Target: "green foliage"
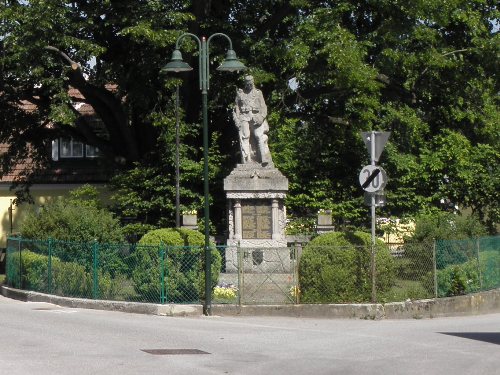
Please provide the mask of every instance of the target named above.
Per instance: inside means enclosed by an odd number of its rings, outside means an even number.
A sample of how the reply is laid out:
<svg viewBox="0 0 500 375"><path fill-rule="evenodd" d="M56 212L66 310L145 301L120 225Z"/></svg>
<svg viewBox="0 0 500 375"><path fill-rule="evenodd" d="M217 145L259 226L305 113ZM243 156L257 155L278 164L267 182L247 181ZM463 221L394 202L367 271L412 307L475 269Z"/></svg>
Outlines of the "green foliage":
<svg viewBox="0 0 500 375"><path fill-rule="evenodd" d="M5 166L11 168L28 156L35 161L35 167L45 167L48 163L47 146L57 137L71 137L96 146L107 156L106 161L116 167L131 163L140 158L139 152L155 150L156 135L148 115L162 100L162 81L158 79L158 72L170 54L167 47L173 45L180 29L184 30L194 17L178 4L153 1L140 2L127 0L116 3L108 2L70 2L66 0L48 1L11 1L0 9L2 44L1 65L2 73L2 98L0 102L1 112L12 126L2 128L0 137L11 145L8 155L3 161ZM94 132L94 124L75 111L74 103L84 101L93 107L101 118L104 131ZM36 104L36 110L27 113L17 104L22 101ZM69 86L80 90L82 96L69 98L68 91ZM109 83L117 84L118 90L109 91ZM28 153L25 146L28 142L31 146ZM51 127L39 127L50 122ZM23 132L25 137L15 137Z"/></svg>
<svg viewBox="0 0 500 375"><path fill-rule="evenodd" d="M287 218L286 230L286 234L291 235L304 235L311 234L315 233L315 228L316 220L314 217L306 218L308 217L296 218L290 217L292 218Z"/></svg>
<svg viewBox="0 0 500 375"><path fill-rule="evenodd" d="M429 280L432 282L429 284L425 282L408 280L397 278L395 281L395 285L387 291L383 293L378 294L377 297L380 302L398 302L405 301L408 299L413 300L417 300L425 298L429 298L433 296L434 291L433 286L433 278ZM430 289L426 286L430 285Z"/></svg>
<svg viewBox="0 0 500 375"><path fill-rule="evenodd" d="M230 36L239 56L252 71L269 107L269 141L275 164L289 178L288 212L295 217L308 217L320 208L334 209L339 224L362 226L369 224L356 175L369 158L358 132L370 130L385 130L393 132L381 160L390 178L384 215L400 217L442 208L441 198L471 211L493 232L500 217L498 194L500 181L500 113L498 81L498 5L492 0L466 2L437 0L391 1L346 0L334 1L226 2L223 6L201 0L184 2L136 1L74 2L58 1L14 1L0 9L2 44L2 81L0 107L6 127L0 128L0 139L11 146L1 158L3 174L28 158L35 161L34 171L47 165L49 141L62 136L71 136L98 147L113 166L127 169L118 184L118 215L158 227L173 224L175 125L174 87L180 83L181 153L181 199L186 207L201 208L202 143L200 133L201 115L197 73L178 78L158 76L159 69L169 59L179 33L186 31L199 34L200 24L207 35L216 30ZM210 186L213 226L224 228L225 198L222 182L238 160L237 134L228 109L233 104L237 75L212 73L208 106L210 117ZM96 109L107 131L92 137L91 126L74 111L74 101L85 101ZM180 46L185 57L196 69L197 43L186 39ZM222 45L212 44L211 60L218 60L223 56ZM81 88L84 98L68 98L67 87ZM37 104L37 110L24 113L18 104L23 101ZM70 69L70 60L81 65L81 70ZM115 82L116 91L105 86ZM39 126L51 122L50 128Z"/></svg>
<svg viewBox="0 0 500 375"><path fill-rule="evenodd" d="M174 228L163 228L150 231L143 236L139 241L139 245L156 246L163 244L170 246L184 246L184 241L179 231Z"/></svg>
<svg viewBox="0 0 500 375"><path fill-rule="evenodd" d="M320 303L358 302L370 300L371 292L371 268L370 264L371 252L371 234L360 232L331 232L319 236L314 239L304 248L299 265L299 281L302 294L301 301L305 303L309 302ZM388 248L379 240L376 245L377 285L377 290L383 293L389 289L394 283L394 262Z"/></svg>
<svg viewBox="0 0 500 375"><path fill-rule="evenodd" d="M130 243L136 243L148 232L157 228L150 224L134 223L131 224L127 224L121 228L125 237Z"/></svg>
<svg viewBox="0 0 500 375"><path fill-rule="evenodd" d="M71 204L78 206L83 206L95 208L102 208L102 203L100 199L99 192L96 187L89 184L85 184L77 188L69 191L69 196L67 200Z"/></svg>
<svg viewBox="0 0 500 375"><path fill-rule="evenodd" d="M88 186L70 192L70 197L50 202L37 212L33 210L26 216L20 227L20 233L23 238L44 241L52 240L53 254L68 262L75 262L90 270L93 263L93 246L97 246L101 243L124 243L124 236L119 223L110 212L103 208L99 208L100 205L95 188ZM109 272L113 275L117 272L121 272L126 268L122 258L117 252L102 250L99 261L105 272Z"/></svg>
<svg viewBox="0 0 500 375"><path fill-rule="evenodd" d="M498 248L481 252L479 255L480 263L482 287L483 290L487 290L500 287L500 251ZM500 241L500 238L497 238L497 241Z"/></svg>
<svg viewBox="0 0 500 375"><path fill-rule="evenodd" d="M151 231L143 236L136 247L135 256L137 265L133 272L133 278L134 286L138 294L152 301L156 300L160 297L162 281L165 285L165 293L167 301L181 303L197 301L203 298L204 292L204 236L200 232L184 229L163 228ZM212 265L211 269L212 287L216 286L221 266L222 257L213 244L211 248Z"/></svg>
<svg viewBox="0 0 500 375"><path fill-rule="evenodd" d="M176 172L174 126L172 119L163 114L154 113L154 125L161 128L162 135L159 140L161 152L161 161L156 158L136 163L128 170L118 174L110 181L113 192L111 199L114 203L113 211L119 216L128 220L157 227L164 227L175 226L176 200ZM199 125L182 123L180 127L179 166L179 185L180 211L192 209L200 209L203 205L204 196L203 191L203 158L202 149L194 146L197 140L200 129ZM221 162L221 157L217 145L219 135L215 132L212 136L212 146L210 150L210 158L209 177L210 181L222 180L223 176L218 166ZM217 209L212 212L210 231L214 233L213 223L220 223L222 216Z"/></svg>
<svg viewBox="0 0 500 375"><path fill-rule="evenodd" d="M51 256L51 281L49 290L49 256L40 254L28 250L22 250L20 263L18 252L9 254L9 264L8 281L9 285L26 290L43 292L63 296L89 298L93 298L93 273L87 271L84 266L71 262L63 262L57 257ZM116 279L111 278L109 274L103 273L100 269L97 275L98 280L97 289L99 297L110 299L127 299L127 293L123 288L124 280L122 276ZM22 270L21 279L19 277L19 264Z"/></svg>
<svg viewBox="0 0 500 375"><path fill-rule="evenodd" d="M494 145L482 144L473 145L470 140L458 132L448 129L444 129L434 137L432 142L419 145L418 157L403 156L397 151L389 147L388 152L392 160L390 169L395 168L395 176L398 180L397 185L399 191L395 191L392 200L409 195L410 192L414 192L413 196L401 206L402 210L427 210L431 207L447 210L456 205L459 209L468 208L482 223L487 225L489 230L493 230L494 223L498 221L498 201L495 197L500 186L499 171L500 154Z"/></svg>
<svg viewBox="0 0 500 375"><path fill-rule="evenodd" d="M98 208L95 200L79 200L75 192L71 197L49 202L37 212L33 210L29 213L21 224L20 231L22 237L34 239L45 239L52 238L64 241L89 242L96 241L104 243L120 242L124 242L124 238L119 223L110 212L102 208Z"/></svg>
<svg viewBox="0 0 500 375"><path fill-rule="evenodd" d="M497 246L499 241L499 237L484 237L478 239L447 241L438 241L437 245L438 293L439 296L448 296L465 294L481 290L489 290L500 286L500 253Z"/></svg>
<svg viewBox="0 0 500 375"><path fill-rule="evenodd" d="M442 270L439 270L437 274L438 292L438 297L458 296L478 291L480 290L478 266L477 260L473 260L457 265L452 265Z"/></svg>
<svg viewBox="0 0 500 375"><path fill-rule="evenodd" d="M405 238L405 242L416 243L431 243L435 240L456 240L479 237L486 234L486 229L475 216L463 216L450 213L436 211L432 213L419 215L415 220L415 230L411 236Z"/></svg>

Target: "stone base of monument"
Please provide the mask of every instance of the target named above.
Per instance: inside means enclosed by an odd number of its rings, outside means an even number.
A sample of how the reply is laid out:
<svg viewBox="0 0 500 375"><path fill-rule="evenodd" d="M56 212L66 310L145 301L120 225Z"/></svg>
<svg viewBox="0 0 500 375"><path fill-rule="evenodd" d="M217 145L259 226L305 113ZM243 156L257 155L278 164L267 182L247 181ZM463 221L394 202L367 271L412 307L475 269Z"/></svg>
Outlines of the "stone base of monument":
<svg viewBox="0 0 500 375"><path fill-rule="evenodd" d="M268 241L252 241L251 244L247 241L239 241L237 242L229 240L225 251L226 267L226 272L231 273L240 271L248 273L283 273L290 272L293 268L292 264L294 260L292 251L287 246L286 241L274 241L271 243Z"/></svg>
<svg viewBox="0 0 500 375"><path fill-rule="evenodd" d="M240 280L238 280L238 274L232 273L221 273L219 277L219 282L221 283L234 285L238 288L239 300L241 304L291 304L295 303L295 297L293 292L296 281L292 273L283 273L265 274L261 273L245 274L240 275ZM238 303L238 298L231 301L223 301L223 303ZM215 299L213 303L218 303Z"/></svg>
<svg viewBox="0 0 500 375"><path fill-rule="evenodd" d="M287 248L287 244L285 232L286 220L286 211L284 202L288 189L288 180L279 170L271 166L264 167L256 163L240 164L224 179L224 188L227 198L228 234L226 256L226 272L237 272L240 268L245 272L261 273L278 272L290 272L290 252Z"/></svg>

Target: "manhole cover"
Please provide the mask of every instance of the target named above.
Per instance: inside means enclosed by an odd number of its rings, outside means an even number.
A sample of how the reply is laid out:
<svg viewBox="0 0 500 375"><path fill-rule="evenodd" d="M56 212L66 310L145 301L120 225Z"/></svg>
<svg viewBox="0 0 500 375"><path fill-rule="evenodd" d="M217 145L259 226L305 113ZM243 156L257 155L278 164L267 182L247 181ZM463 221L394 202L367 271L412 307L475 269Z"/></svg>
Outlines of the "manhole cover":
<svg viewBox="0 0 500 375"><path fill-rule="evenodd" d="M177 355L196 354L211 354L209 353L201 350L195 349L141 349L141 351L151 354L156 355Z"/></svg>

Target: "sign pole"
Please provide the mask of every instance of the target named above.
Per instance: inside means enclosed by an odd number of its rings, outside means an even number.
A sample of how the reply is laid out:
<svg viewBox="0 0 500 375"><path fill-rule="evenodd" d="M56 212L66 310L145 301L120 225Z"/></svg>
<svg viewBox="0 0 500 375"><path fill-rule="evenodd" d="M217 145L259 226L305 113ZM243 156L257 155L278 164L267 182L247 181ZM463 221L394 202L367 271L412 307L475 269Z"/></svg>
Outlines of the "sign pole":
<svg viewBox="0 0 500 375"><path fill-rule="evenodd" d="M375 275L376 267L375 263L376 259L375 254L375 247L376 239L375 235L376 217L376 210L375 212L376 204L376 200L375 193L372 193L371 196L371 233L372 237L371 256L371 263L372 285L371 302L374 303L376 302L376 279ZM376 162L375 149L376 145L375 138L375 133L373 130L371 133L371 148L370 152L371 160L371 165L375 166Z"/></svg>
<svg viewBox="0 0 500 375"><path fill-rule="evenodd" d="M383 191L387 181L387 176L382 167L376 165L387 141L391 132L377 132L372 130L371 132L361 132L361 136L365 144L370 155L370 165L363 167L359 176L359 181L362 187L371 199L366 199L365 204L371 205L371 260L372 288L371 299L372 303L376 303L376 235L375 231L376 227L376 218L377 192ZM384 204L382 199L380 205Z"/></svg>

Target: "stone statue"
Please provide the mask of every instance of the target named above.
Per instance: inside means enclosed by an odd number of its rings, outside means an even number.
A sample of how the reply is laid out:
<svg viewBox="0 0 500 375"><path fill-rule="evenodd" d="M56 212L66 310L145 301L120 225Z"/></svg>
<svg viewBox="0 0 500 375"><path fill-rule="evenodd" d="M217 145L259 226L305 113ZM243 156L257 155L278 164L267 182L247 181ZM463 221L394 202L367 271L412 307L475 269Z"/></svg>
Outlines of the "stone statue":
<svg viewBox="0 0 500 375"><path fill-rule="evenodd" d="M269 125L266 119L267 115L267 108L261 91L255 88L253 77L249 75L245 77L245 85L243 89L238 89L235 101L235 107L233 111L233 118L239 133L239 140L243 164L250 163L257 163L265 167L273 167L272 158L268 146L268 138L267 133L269 129Z"/></svg>

